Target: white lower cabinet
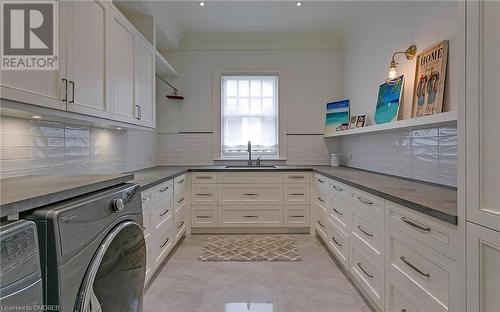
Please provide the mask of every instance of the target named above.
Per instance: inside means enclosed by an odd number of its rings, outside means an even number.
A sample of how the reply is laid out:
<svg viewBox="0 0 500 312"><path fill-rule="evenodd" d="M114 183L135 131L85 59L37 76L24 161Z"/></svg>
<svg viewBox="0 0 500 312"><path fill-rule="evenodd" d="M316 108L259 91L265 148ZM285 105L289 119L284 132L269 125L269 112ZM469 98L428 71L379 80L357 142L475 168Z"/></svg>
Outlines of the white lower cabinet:
<svg viewBox="0 0 500 312"><path fill-rule="evenodd" d="M493 312L500 311L500 232L489 229L473 223L467 222L467 261L468 265L467 280L467 311L472 312Z"/></svg>
<svg viewBox="0 0 500 312"><path fill-rule="evenodd" d="M384 266L374 262L369 254L365 253L363 249L360 249L356 246L351 246L350 251L350 272L360 286L364 291L380 310L384 311L384 289L385 275Z"/></svg>
<svg viewBox="0 0 500 312"><path fill-rule="evenodd" d="M386 296L386 311L395 312L433 312L427 306L423 305L421 301L407 288L396 278L391 274L387 274L386 279L387 279Z"/></svg>
<svg viewBox="0 0 500 312"><path fill-rule="evenodd" d="M269 226L278 227L283 226L283 206L272 207L274 206L224 206L219 208L219 225L225 227Z"/></svg>

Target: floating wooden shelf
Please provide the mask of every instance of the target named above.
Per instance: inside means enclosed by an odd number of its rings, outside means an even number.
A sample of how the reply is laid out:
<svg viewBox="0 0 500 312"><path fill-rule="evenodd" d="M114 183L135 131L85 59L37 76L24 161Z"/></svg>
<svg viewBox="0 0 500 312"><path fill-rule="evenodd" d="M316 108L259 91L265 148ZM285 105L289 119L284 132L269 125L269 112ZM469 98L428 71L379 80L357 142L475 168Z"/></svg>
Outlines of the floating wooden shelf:
<svg viewBox="0 0 500 312"><path fill-rule="evenodd" d="M370 134L380 132L392 131L400 129L418 129L456 124L457 120L457 115L456 111L451 111L438 114L415 118L411 118L390 123L373 125L367 126L365 127L339 131L332 134L324 135L324 137L336 137L352 135Z"/></svg>
<svg viewBox="0 0 500 312"><path fill-rule="evenodd" d="M157 75L163 78L171 78L176 77L179 75L178 74L174 67L156 50L155 52L156 56L155 55L156 61L156 75Z"/></svg>

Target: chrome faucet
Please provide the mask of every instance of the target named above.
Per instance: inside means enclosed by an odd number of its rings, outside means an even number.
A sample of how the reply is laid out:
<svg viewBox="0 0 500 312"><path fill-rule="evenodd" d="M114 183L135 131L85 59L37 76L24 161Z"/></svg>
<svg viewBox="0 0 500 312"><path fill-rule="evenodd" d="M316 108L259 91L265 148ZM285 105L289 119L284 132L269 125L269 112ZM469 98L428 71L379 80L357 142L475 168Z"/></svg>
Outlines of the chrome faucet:
<svg viewBox="0 0 500 312"><path fill-rule="evenodd" d="M251 141L248 141L248 145L247 150L249 155L248 162L248 166L252 166L251 150Z"/></svg>

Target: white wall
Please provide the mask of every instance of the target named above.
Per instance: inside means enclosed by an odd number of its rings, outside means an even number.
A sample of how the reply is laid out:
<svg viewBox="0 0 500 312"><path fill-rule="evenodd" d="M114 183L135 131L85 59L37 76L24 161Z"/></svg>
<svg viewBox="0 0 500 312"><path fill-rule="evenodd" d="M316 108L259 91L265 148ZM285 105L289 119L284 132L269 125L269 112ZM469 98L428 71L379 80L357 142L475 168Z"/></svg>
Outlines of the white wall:
<svg viewBox="0 0 500 312"><path fill-rule="evenodd" d="M157 96L159 104L159 164L207 164L213 162L212 148L213 116L213 70L217 67L263 66L286 70L286 85L284 95L286 103L287 164L305 163L314 164L327 164L329 160L328 152L323 137L324 106L326 102L342 97L343 90L342 69L342 53L338 47L332 47L333 43L315 45L315 41L308 40L308 45L288 44L281 42L273 45L266 37L259 45L258 38L252 37L253 43L246 42L243 48L241 37L234 45L235 39L219 38L219 48L211 42L208 46L203 39L197 48L188 36L186 40L188 47L169 53L168 57L179 73L179 78L174 81L185 97L185 102L166 101L165 96L170 91L161 81ZM179 132L199 132L195 134L179 134Z"/></svg>
<svg viewBox="0 0 500 312"><path fill-rule="evenodd" d="M455 110L458 94L460 68L464 66L464 46L463 37L464 22L463 3L456 1L396 1L392 2L382 2L383 9L378 8L380 4L362 3L358 2L358 16L345 25L345 29L342 34L344 50L344 66L345 96L351 99L351 111L353 115L367 114L372 125L379 85L386 79L388 68L392 55L396 51L403 51L412 43L417 45L418 53L438 42L449 39L449 54L444 111ZM405 75L404 101L401 114L402 119L410 118L411 112L416 58L411 61L407 61L404 55L398 55L396 59L398 63L398 72Z"/></svg>

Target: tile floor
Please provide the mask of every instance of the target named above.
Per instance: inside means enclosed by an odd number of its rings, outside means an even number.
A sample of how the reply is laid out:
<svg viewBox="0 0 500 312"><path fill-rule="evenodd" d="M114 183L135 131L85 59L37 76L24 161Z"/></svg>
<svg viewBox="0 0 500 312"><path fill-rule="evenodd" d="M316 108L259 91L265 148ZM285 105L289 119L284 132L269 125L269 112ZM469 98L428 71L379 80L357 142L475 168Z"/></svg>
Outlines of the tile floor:
<svg viewBox="0 0 500 312"><path fill-rule="evenodd" d="M296 240L303 262L254 262L250 263L232 262L198 262L198 258L204 239L209 236L195 235L186 237L159 273L147 291L144 298L144 312L293 312L347 312L370 311L369 308L340 270L316 237L309 235L289 235Z"/></svg>

